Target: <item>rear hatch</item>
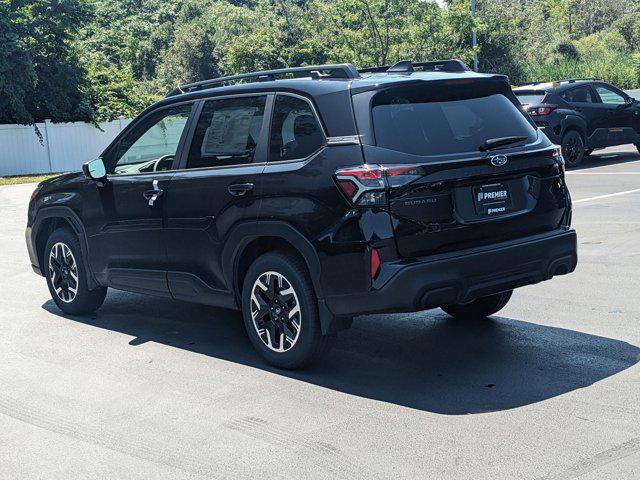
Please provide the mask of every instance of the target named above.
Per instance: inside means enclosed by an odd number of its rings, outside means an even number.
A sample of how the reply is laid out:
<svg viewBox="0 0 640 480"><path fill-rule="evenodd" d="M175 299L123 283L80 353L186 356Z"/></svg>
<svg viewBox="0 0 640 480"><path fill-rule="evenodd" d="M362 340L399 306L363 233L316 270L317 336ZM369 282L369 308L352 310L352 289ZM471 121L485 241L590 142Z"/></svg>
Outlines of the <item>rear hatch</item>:
<svg viewBox="0 0 640 480"><path fill-rule="evenodd" d="M539 105L544 103L544 100L547 94L547 92L543 90L525 89L526 90L519 89L514 91L514 93L521 104L525 107L532 105Z"/></svg>
<svg viewBox="0 0 640 480"><path fill-rule="evenodd" d="M362 135L363 151L367 164L381 166L386 172L388 206L393 222L398 251L401 256L414 257L447 252L496 243L556 229L562 223L568 199L564 185L562 165L555 148L522 111L507 82L492 78L418 82L354 95L356 110L366 103L370 112L369 117L356 112Z"/></svg>

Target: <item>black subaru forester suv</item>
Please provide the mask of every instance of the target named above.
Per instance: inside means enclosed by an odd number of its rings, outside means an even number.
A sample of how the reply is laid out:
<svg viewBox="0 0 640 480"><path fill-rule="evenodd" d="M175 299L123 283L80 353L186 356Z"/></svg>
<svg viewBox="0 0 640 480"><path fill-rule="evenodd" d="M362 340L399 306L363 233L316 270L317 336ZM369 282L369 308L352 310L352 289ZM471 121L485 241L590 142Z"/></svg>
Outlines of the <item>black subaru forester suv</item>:
<svg viewBox="0 0 640 480"><path fill-rule="evenodd" d="M626 144L634 144L640 152L640 102L613 86L596 79L571 79L540 83L526 84L513 90L526 111L548 138L561 147L567 167L574 167L580 165L585 157L590 155L596 149Z"/></svg>
<svg viewBox="0 0 640 480"><path fill-rule="evenodd" d="M457 60L416 64L410 62L358 71L350 64L301 67L220 78L178 87L161 101L145 110L107 147L101 157L85 164L83 173L68 174L39 184L30 201L26 237L33 270L46 277L53 300L67 314L86 314L102 306L108 287L242 310L247 334L257 351L276 367L300 368L328 349L338 331L349 327L355 314L415 311L439 307L452 316L483 318L500 310L508 302L513 289L574 271L577 261L575 232L570 228L571 202L564 177L564 162L558 150L520 108L505 76L471 73Z"/></svg>

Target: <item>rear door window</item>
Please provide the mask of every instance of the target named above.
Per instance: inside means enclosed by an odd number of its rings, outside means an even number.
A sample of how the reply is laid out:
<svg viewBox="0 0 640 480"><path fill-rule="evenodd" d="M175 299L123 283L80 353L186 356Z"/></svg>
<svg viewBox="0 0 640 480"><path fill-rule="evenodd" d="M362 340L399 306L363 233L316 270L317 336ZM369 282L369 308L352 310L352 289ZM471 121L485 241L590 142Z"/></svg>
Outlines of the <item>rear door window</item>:
<svg viewBox="0 0 640 480"><path fill-rule="evenodd" d="M526 136L529 142L536 138L536 130L517 106L511 100L501 93L490 94L486 96L456 99L454 94L453 99L446 101L429 101L429 93L423 93L417 88L401 88L384 92L374 97L372 111L373 125L377 146L405 153L425 156L478 151L479 147L488 139L511 136Z"/></svg>
<svg viewBox="0 0 640 480"><path fill-rule="evenodd" d="M265 96L229 98L207 101L204 106L193 137L186 168L198 168L246 164L252 162L262 129L266 100Z"/></svg>
<svg viewBox="0 0 640 480"><path fill-rule="evenodd" d="M596 99L591 88L587 85L578 87L565 91L561 95L563 99L570 103L597 103Z"/></svg>

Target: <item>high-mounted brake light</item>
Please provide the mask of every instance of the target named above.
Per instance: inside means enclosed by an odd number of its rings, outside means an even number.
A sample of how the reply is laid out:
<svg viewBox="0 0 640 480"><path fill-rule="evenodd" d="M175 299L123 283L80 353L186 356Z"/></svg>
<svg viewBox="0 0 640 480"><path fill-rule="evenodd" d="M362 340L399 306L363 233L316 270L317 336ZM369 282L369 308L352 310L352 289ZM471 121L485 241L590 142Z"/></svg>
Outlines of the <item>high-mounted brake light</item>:
<svg viewBox="0 0 640 480"><path fill-rule="evenodd" d="M558 108L558 105L552 104L541 105L533 106L529 105L526 109L528 114L531 116L535 116L548 115L553 111Z"/></svg>
<svg viewBox="0 0 640 480"><path fill-rule="evenodd" d="M343 192L354 204L362 206L379 206L386 205L387 201L386 192L387 188L394 188L406 185L424 175L421 167L412 165L390 165L386 166L366 164L337 170L335 174L337 183Z"/></svg>

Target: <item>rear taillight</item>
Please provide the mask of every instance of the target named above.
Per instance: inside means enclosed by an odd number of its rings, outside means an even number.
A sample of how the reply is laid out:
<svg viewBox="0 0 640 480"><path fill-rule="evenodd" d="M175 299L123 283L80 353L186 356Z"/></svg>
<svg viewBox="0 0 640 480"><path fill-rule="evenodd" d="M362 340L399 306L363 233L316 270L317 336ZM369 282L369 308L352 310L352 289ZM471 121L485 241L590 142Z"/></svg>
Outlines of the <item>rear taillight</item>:
<svg viewBox="0 0 640 480"><path fill-rule="evenodd" d="M386 205L387 201L386 193L388 188L394 188L403 186L423 176L421 167L405 165L371 165L366 164L347 168L340 169L335 172L336 182L349 200L356 205L365 206L377 206Z"/></svg>
<svg viewBox="0 0 640 480"><path fill-rule="evenodd" d="M370 262L371 270L370 268L371 275L371 279L374 280L377 276L380 270L381 263L378 251L374 248L372 248L371 251L371 258Z"/></svg>
<svg viewBox="0 0 640 480"><path fill-rule="evenodd" d="M355 204L365 206L381 205L386 203L385 190L385 182L383 176L383 169L378 165L369 165L368 164L337 170L335 176L338 184L347 197Z"/></svg>
<svg viewBox="0 0 640 480"><path fill-rule="evenodd" d="M541 116L550 114L553 111L558 108L558 105L550 104L544 104L546 105L527 106L526 111L531 116Z"/></svg>

